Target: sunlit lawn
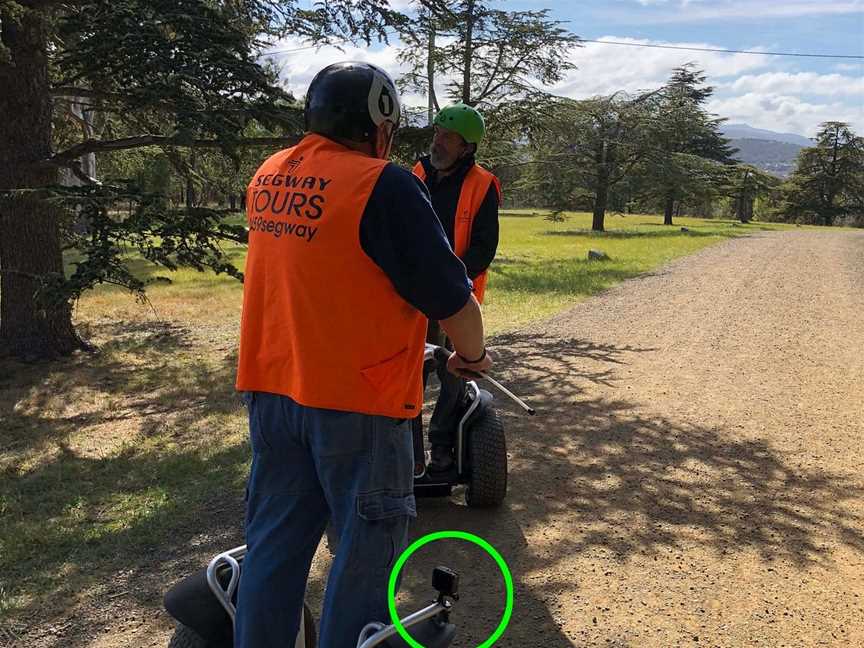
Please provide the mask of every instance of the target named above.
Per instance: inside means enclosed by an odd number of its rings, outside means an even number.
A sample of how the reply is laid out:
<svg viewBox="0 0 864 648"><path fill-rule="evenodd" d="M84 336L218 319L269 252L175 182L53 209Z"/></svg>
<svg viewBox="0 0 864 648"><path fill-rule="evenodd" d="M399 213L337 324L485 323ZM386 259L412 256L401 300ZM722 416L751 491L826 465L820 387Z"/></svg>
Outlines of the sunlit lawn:
<svg viewBox="0 0 864 648"><path fill-rule="evenodd" d="M591 233L591 215L586 213L567 213L565 222L549 222L540 211L503 211L501 217L501 236L497 258L492 266L484 313L488 331L494 334L523 325L531 320L544 317L627 278L649 271L673 259L693 252L724 239L763 229L782 229L790 226L762 223L741 224L728 221L676 218L674 227L663 226L661 217L653 215L607 216L605 233ZM224 323L238 321L242 287L233 278L188 270L168 273L137 259L134 264L140 276L171 278L172 284L156 283L147 291L152 307L138 304L119 288L104 288L89 293L82 299L78 309L79 319L152 317ZM242 270L246 249L233 244L224 248L236 265ZM608 261L588 262L588 249L602 250L611 257Z"/></svg>

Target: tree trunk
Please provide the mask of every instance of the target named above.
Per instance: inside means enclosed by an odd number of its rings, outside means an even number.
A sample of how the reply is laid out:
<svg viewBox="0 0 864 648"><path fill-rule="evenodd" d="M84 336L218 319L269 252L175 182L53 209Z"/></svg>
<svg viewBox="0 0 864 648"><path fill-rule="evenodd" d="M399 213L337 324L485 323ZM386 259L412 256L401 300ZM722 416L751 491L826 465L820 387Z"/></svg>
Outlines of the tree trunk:
<svg viewBox="0 0 864 648"><path fill-rule="evenodd" d="M434 22L434 17L430 11L428 27L429 31L428 36L427 67L428 116L428 126L432 127L435 114L438 108L434 85L434 57L436 37L436 26Z"/></svg>
<svg viewBox="0 0 864 648"><path fill-rule="evenodd" d="M736 216L741 223L745 224L752 220L755 198L747 193L745 193L738 196L736 200Z"/></svg>
<svg viewBox="0 0 864 648"><path fill-rule="evenodd" d="M673 225L673 218L675 203L674 197L670 196L667 196L665 205L664 216L664 225Z"/></svg>
<svg viewBox="0 0 864 648"><path fill-rule="evenodd" d="M195 188L191 173L186 177L185 200L187 209L191 209L196 206L196 201L197 203ZM192 171L196 170L197 161L197 157L193 148L190 154L190 166Z"/></svg>
<svg viewBox="0 0 864 648"><path fill-rule="evenodd" d="M56 286L64 276L57 211L40 198L30 194L0 199L0 344L0 352L26 358L49 357L67 354L83 346L71 323L71 304L66 300L36 299L47 282ZM43 15L31 10L25 12L19 26L7 15L0 16L3 43L10 49L12 64L0 64L0 152L0 192L16 189L45 187L57 183L56 168L33 165L51 155L51 106L47 73L46 28Z"/></svg>
<svg viewBox="0 0 864 648"><path fill-rule="evenodd" d="M607 207L609 190L608 179L604 178L599 178L595 190L593 210L592 231L605 231L604 227L605 213Z"/></svg>
<svg viewBox="0 0 864 648"><path fill-rule="evenodd" d="M462 102L469 105L473 105L471 99L471 69L473 61L473 28L475 20L474 12L475 0L469 0L466 15L466 34L464 47L463 68L462 93Z"/></svg>

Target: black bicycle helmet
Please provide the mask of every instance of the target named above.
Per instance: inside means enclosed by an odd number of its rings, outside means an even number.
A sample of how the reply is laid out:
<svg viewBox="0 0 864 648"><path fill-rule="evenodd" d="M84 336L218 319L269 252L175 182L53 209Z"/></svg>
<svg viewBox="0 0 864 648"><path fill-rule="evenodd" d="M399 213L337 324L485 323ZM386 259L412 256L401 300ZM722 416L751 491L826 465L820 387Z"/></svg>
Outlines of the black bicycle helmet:
<svg viewBox="0 0 864 648"><path fill-rule="evenodd" d="M392 79L383 69L365 62L349 61L332 64L323 69L314 77L307 92L304 113L306 130L326 136L361 142L371 141L378 126L387 121L399 126L401 107L396 86Z"/></svg>

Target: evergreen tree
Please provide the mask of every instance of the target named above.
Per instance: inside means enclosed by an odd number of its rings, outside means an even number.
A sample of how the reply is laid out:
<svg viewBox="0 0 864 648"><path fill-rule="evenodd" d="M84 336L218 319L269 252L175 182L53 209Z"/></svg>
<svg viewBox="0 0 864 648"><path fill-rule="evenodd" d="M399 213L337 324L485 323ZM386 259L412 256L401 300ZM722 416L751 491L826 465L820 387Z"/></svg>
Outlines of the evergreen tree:
<svg viewBox="0 0 864 648"><path fill-rule="evenodd" d="M146 193L132 183L100 183L86 173L79 159L87 154L159 146L174 164L193 164L179 152L193 148L216 148L230 155L247 143L243 132L257 122L280 136L251 143L283 146L299 135L303 124L299 107L257 60L263 45L290 33L318 42L344 34L372 38L398 19L382 0L333 0L306 11L292 1L264 0L38 0L0 0L0 205L0 351L22 356L65 354L83 346L71 323L72 303L83 291L99 283L116 283L141 293L145 285L127 270L120 252L125 246L137 247L148 260L172 268L182 265L240 275L220 251L220 240L244 238L244 230L223 224L219 212L189 205L183 210L172 209L162 193ZM66 99L110 120L115 128L111 139L76 139L68 128L61 143L53 137L56 104L61 110ZM74 246L80 259L69 277L64 271L62 250ZM65 168L80 181L80 187L58 187L59 169ZM131 215L120 219L111 207L119 202L135 206ZM70 214L87 222L86 232L69 226Z"/></svg>

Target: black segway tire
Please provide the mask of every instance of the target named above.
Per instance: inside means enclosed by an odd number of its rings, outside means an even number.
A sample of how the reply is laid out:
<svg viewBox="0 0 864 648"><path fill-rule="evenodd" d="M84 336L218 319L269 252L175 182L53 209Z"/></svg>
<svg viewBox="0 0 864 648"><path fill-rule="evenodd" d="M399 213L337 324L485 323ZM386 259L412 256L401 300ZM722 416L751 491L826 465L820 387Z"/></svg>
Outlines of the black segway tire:
<svg viewBox="0 0 864 648"><path fill-rule="evenodd" d="M169 644L168 648L232 648L233 640L215 643L207 641L190 628L178 622ZM315 619L308 605L304 601L303 616L305 643L305 648L316 648L317 642Z"/></svg>
<svg viewBox="0 0 864 648"><path fill-rule="evenodd" d="M497 412L489 406L478 419L473 422L468 433L468 457L470 474L465 495L466 503L471 507L492 507L500 505L506 496L508 475L506 441L503 426Z"/></svg>
<svg viewBox="0 0 864 648"><path fill-rule="evenodd" d="M226 643L216 644L208 641L203 638L192 629L178 622L176 625L175 630L171 638L168 648L231 648L231 643Z"/></svg>

